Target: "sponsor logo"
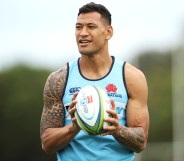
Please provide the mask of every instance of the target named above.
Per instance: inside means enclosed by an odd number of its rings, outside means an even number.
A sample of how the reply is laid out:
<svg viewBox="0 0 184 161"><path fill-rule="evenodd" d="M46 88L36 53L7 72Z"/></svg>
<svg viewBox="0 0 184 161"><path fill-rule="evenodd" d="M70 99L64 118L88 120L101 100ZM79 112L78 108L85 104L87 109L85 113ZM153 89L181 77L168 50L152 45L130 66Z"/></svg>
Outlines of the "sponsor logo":
<svg viewBox="0 0 184 161"><path fill-rule="evenodd" d="M122 98L122 95L121 94L111 93L107 93L109 97L117 97Z"/></svg>
<svg viewBox="0 0 184 161"><path fill-rule="evenodd" d="M91 95L89 96L85 97L80 100L80 105L82 106L85 113L88 113L87 103L88 104L93 102L93 99Z"/></svg>
<svg viewBox="0 0 184 161"><path fill-rule="evenodd" d="M115 102L116 111L118 115L119 120L120 119L125 118L125 114L126 116L125 112L126 108L126 104L121 102Z"/></svg>
<svg viewBox="0 0 184 161"><path fill-rule="evenodd" d="M109 97L117 97L122 98L122 95L115 92L117 92L117 87L113 84L108 84L105 88Z"/></svg>
<svg viewBox="0 0 184 161"><path fill-rule="evenodd" d="M82 88L80 87L74 87L70 88L69 92L70 94L74 94L76 92L80 92L78 91Z"/></svg>
<svg viewBox="0 0 184 161"><path fill-rule="evenodd" d="M117 89L117 87L113 84L108 84L106 87L107 92L112 92L116 93Z"/></svg>

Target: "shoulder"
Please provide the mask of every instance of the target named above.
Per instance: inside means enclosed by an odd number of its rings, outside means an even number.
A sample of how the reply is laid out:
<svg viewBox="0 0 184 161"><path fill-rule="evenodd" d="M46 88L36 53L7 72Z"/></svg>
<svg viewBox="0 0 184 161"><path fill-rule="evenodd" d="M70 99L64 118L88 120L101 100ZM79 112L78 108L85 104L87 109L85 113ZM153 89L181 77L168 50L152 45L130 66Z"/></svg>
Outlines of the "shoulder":
<svg viewBox="0 0 184 161"><path fill-rule="evenodd" d="M125 66L125 79L128 91L128 93L131 97L132 96L137 93L140 93L140 91L144 92L147 96L147 83L146 78L143 72L137 68L130 64L126 63Z"/></svg>
<svg viewBox="0 0 184 161"><path fill-rule="evenodd" d="M46 95L50 97L57 97L61 98L62 94L63 95L65 84L67 80L68 74L68 64L65 65L59 69L53 72L48 76L45 86L44 91L44 95Z"/></svg>
<svg viewBox="0 0 184 161"><path fill-rule="evenodd" d="M143 72L139 69L132 65L128 63L126 63L125 66L125 71L127 79L131 79L130 80L133 78L136 78L145 79L145 76Z"/></svg>
<svg viewBox="0 0 184 161"><path fill-rule="evenodd" d="M68 71L68 64L65 65L57 70L51 73L48 78L51 78L56 80L61 79L61 78L66 76Z"/></svg>
<svg viewBox="0 0 184 161"><path fill-rule="evenodd" d="M65 83L66 79L67 79L68 71L68 64L65 65L59 69L53 72L48 76L47 83L51 83L53 85L57 85Z"/></svg>

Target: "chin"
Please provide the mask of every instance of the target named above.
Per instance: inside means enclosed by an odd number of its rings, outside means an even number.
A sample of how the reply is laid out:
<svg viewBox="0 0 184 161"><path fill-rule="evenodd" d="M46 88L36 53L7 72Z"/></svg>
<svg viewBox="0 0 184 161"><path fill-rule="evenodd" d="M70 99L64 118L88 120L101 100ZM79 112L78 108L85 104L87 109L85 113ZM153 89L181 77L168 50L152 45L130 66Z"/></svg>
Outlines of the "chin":
<svg viewBox="0 0 184 161"><path fill-rule="evenodd" d="M87 56L92 55L93 55L93 52L89 51L87 51L79 50L80 54L83 55L89 55Z"/></svg>
<svg viewBox="0 0 184 161"><path fill-rule="evenodd" d="M79 53L82 55L91 56L95 55L96 52L97 54L98 50L79 50Z"/></svg>

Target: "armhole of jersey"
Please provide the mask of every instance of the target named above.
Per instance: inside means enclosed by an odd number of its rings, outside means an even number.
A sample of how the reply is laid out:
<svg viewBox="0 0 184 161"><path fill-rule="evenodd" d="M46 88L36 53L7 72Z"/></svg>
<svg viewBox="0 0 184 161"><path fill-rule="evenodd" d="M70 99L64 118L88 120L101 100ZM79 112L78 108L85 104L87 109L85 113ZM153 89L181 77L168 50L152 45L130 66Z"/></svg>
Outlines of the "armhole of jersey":
<svg viewBox="0 0 184 161"><path fill-rule="evenodd" d="M123 80L125 88L127 95L128 99L129 97L126 81L125 78L125 70L126 60L123 64L122 71L123 76Z"/></svg>
<svg viewBox="0 0 184 161"><path fill-rule="evenodd" d="M61 100L62 100L65 93L66 88L68 80L69 74L69 63L67 63L67 69L66 78L63 90L63 95L62 93Z"/></svg>

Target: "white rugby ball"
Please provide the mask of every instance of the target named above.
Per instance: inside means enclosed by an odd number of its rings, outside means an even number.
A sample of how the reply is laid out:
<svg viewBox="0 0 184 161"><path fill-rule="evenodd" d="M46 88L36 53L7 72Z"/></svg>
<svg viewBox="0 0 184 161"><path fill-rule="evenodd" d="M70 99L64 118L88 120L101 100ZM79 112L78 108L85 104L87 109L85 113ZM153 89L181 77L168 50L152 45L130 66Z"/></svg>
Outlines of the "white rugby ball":
<svg viewBox="0 0 184 161"><path fill-rule="evenodd" d="M77 102L76 107L75 116L77 120L77 122L81 129L86 133L92 135L96 135L100 134L104 131L103 128L105 126L110 126L106 121L105 123L104 118L111 117L106 111L106 109L111 109L112 107L109 98L104 90L103 91L100 87L89 85L84 87L83 87L79 92L76 98Z"/></svg>

